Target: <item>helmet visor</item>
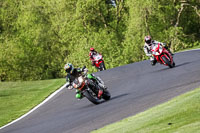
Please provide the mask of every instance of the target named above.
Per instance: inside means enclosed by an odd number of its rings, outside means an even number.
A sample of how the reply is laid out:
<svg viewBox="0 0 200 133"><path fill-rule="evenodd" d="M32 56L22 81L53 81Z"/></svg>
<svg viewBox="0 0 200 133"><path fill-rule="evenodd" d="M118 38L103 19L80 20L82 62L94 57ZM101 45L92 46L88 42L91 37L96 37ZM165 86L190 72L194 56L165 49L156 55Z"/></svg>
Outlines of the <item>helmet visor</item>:
<svg viewBox="0 0 200 133"><path fill-rule="evenodd" d="M70 73L71 69L71 67L65 70L67 71L65 72Z"/></svg>
<svg viewBox="0 0 200 133"><path fill-rule="evenodd" d="M149 44L151 43L151 40L146 40L146 43Z"/></svg>

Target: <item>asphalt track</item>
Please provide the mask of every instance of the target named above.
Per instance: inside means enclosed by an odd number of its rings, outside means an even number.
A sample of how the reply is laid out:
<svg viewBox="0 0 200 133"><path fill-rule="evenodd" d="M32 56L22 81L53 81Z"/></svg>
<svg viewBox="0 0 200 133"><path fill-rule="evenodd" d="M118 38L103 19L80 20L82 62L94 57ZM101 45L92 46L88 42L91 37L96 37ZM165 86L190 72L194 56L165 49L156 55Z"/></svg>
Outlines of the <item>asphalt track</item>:
<svg viewBox="0 0 200 133"><path fill-rule="evenodd" d="M94 105L85 98L78 101L75 97L75 92L65 89L61 91L39 108L24 118L17 122L0 130L0 133L87 133L91 131L102 127L106 125L120 120L124 118L146 110L149 108L169 100L174 97L200 86L200 50L195 50L193 51L188 51L174 54L174 59L176 63L176 67L171 69L165 66L158 64L155 66L151 66L148 60L131 64L124 66L96 73L98 75L104 80L110 91L112 96L111 100L107 102L104 102L98 105Z"/></svg>

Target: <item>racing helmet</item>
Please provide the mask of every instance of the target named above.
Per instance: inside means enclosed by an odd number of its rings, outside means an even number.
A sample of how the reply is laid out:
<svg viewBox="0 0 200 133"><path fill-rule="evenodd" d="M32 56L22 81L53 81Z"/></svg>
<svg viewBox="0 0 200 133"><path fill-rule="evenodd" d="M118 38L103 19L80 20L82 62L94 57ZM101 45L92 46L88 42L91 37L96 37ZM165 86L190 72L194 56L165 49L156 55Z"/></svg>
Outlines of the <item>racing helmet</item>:
<svg viewBox="0 0 200 133"><path fill-rule="evenodd" d="M90 48L90 50L92 54L92 55L96 55L97 53L94 48Z"/></svg>
<svg viewBox="0 0 200 133"><path fill-rule="evenodd" d="M151 36L147 35L149 36L145 36L145 38L144 38L146 43L149 45L151 44Z"/></svg>
<svg viewBox="0 0 200 133"><path fill-rule="evenodd" d="M90 48L90 51L93 52L96 50L94 48Z"/></svg>
<svg viewBox="0 0 200 133"><path fill-rule="evenodd" d="M74 68L72 64L71 63L67 63L66 65L65 63L64 70L68 73L72 73L72 72Z"/></svg>

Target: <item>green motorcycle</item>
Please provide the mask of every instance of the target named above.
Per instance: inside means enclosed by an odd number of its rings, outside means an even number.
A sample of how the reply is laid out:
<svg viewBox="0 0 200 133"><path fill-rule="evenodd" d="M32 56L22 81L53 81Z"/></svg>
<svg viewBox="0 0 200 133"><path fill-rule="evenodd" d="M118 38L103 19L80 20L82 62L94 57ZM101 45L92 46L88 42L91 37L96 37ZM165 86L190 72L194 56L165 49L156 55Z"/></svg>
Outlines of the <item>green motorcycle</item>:
<svg viewBox="0 0 200 133"><path fill-rule="evenodd" d="M110 99L111 97L110 92L106 89L99 86L98 84L95 76L92 75L94 74L84 74L86 75L81 75L74 80L72 84L73 88L77 89L81 94L82 97L85 97L90 101L95 104L98 104L102 102L102 99L106 100L106 101ZM99 90L103 91L102 92L102 94L103 95L99 96Z"/></svg>

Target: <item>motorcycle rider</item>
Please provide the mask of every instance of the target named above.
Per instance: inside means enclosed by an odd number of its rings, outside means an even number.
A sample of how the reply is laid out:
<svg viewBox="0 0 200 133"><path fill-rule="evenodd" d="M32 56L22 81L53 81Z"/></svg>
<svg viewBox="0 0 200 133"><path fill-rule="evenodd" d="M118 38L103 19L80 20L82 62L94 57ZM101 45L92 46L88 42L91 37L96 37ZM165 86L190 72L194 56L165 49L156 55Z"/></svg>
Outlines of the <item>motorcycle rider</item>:
<svg viewBox="0 0 200 133"><path fill-rule="evenodd" d="M67 89L72 90L73 88L72 83L75 79L76 78L80 76L81 74L82 76L82 73L86 74L88 70L85 66L82 68L74 68L74 67L71 63L67 63L66 65L65 63L64 69L67 73L66 79L67 83L66 88L69 88ZM96 78L93 79L96 79L96 82L101 88L100 88L98 93L98 97L102 97L101 96L103 93L102 89L100 89L102 88L107 89L106 88L103 81L99 78L101 77L97 77L93 74L90 74ZM81 99L82 97L81 93L77 88L76 91L76 97L77 99Z"/></svg>
<svg viewBox="0 0 200 133"><path fill-rule="evenodd" d="M152 55L152 51L150 50L152 50L152 46L157 44L160 43L164 48L168 50L171 55L173 56L173 55L166 45L166 43L159 42L155 40L153 40L152 41L151 36L147 35L149 36L145 36L144 41L145 39L145 43L143 49L144 47L144 51L146 55L150 57L151 65L154 66L157 62L156 58Z"/></svg>
<svg viewBox="0 0 200 133"><path fill-rule="evenodd" d="M92 66L95 66L95 61L93 56L97 55L98 53L94 48L90 48L90 52L89 55L90 59L92 62Z"/></svg>

